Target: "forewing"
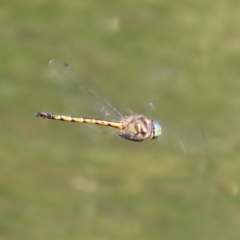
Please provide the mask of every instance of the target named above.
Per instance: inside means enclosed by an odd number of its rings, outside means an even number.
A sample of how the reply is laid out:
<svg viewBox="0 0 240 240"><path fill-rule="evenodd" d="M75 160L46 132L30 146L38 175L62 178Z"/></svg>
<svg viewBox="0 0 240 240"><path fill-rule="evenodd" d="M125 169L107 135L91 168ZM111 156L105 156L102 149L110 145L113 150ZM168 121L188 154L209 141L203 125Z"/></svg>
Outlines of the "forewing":
<svg viewBox="0 0 240 240"><path fill-rule="evenodd" d="M68 64L60 60L51 60L49 65L58 82L61 86L62 90L61 90L63 97L66 101L71 113L75 115L86 117L96 118L101 119L106 119L110 121L116 121L123 117L121 113L99 94L94 88L89 86Z"/></svg>

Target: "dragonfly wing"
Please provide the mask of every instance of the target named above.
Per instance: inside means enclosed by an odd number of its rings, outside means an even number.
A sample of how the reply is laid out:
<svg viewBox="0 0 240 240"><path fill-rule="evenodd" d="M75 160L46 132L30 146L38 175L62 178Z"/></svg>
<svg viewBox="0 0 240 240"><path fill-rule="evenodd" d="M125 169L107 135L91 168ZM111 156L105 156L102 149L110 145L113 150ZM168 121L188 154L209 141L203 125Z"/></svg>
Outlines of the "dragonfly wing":
<svg viewBox="0 0 240 240"><path fill-rule="evenodd" d="M187 156L197 153L199 157L200 156L204 156L205 154L205 145L206 141L202 130L199 125L198 125L194 123L189 123L189 120L188 122L175 124L166 124L162 123L162 134L159 138L161 142L161 148L171 152L175 152L180 153Z"/></svg>
<svg viewBox="0 0 240 240"><path fill-rule="evenodd" d="M68 64L60 60L51 60L49 64L51 69L53 73L56 77L57 81L62 87L62 94L72 112L76 115L83 114L89 117L97 118L101 119L105 119L113 121L119 120L123 116L117 109L110 105L110 103L106 100L93 88L88 85Z"/></svg>

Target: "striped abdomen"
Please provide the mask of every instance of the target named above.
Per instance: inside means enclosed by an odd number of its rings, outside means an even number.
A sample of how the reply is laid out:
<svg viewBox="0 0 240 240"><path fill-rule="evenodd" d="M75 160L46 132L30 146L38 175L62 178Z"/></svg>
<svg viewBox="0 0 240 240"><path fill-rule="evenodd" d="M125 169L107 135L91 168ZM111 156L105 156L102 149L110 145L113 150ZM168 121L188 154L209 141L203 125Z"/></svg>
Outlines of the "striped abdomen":
<svg viewBox="0 0 240 240"><path fill-rule="evenodd" d="M80 117L67 116L65 115L56 114L48 112L39 112L35 115L38 117L40 117L44 119L46 118L48 119L64 121L70 122L81 123L95 124L105 126L113 127L119 129L121 129L122 125L121 123L105 121L106 120L99 120L90 118Z"/></svg>

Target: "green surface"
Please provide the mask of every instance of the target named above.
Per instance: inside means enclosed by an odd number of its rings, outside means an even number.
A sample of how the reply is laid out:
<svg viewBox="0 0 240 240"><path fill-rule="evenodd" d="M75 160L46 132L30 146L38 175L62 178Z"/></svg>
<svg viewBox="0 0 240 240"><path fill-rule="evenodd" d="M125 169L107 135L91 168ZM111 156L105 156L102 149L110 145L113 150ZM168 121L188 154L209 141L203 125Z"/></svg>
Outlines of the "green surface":
<svg viewBox="0 0 240 240"><path fill-rule="evenodd" d="M240 89L240 2L223 0L141 1L134 0L122 1L104 1L88 0L52 1L2 0L0 4L0 104L1 117L0 156L0 240L25 239L75 239L98 240L118 239L139 240L153 239L176 240L223 240L240 238L240 201L239 197L240 169L239 149L240 111L239 93ZM138 112L149 102L153 100L157 108L148 115L163 122L163 134L159 140L134 143L119 138L115 132L105 134L82 125L42 120L33 116L38 111L50 111L70 113L70 106L65 105L57 87L51 80L48 63L51 58L58 58L66 61L105 95L124 108ZM180 140L185 144L185 154L179 147ZM172 132L167 130L167 125L175 127ZM81 117L81 106L78 110Z"/></svg>

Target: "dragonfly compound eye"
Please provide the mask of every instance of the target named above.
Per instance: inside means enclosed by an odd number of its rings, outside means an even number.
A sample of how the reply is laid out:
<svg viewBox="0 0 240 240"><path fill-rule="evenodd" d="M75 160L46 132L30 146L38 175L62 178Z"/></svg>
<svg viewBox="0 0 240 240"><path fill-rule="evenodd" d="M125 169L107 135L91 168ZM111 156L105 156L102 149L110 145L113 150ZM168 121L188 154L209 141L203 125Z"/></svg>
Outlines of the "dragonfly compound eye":
<svg viewBox="0 0 240 240"><path fill-rule="evenodd" d="M160 126L159 122L155 121L152 122L153 126L153 134L152 139L154 139L161 135L162 131L161 124Z"/></svg>

